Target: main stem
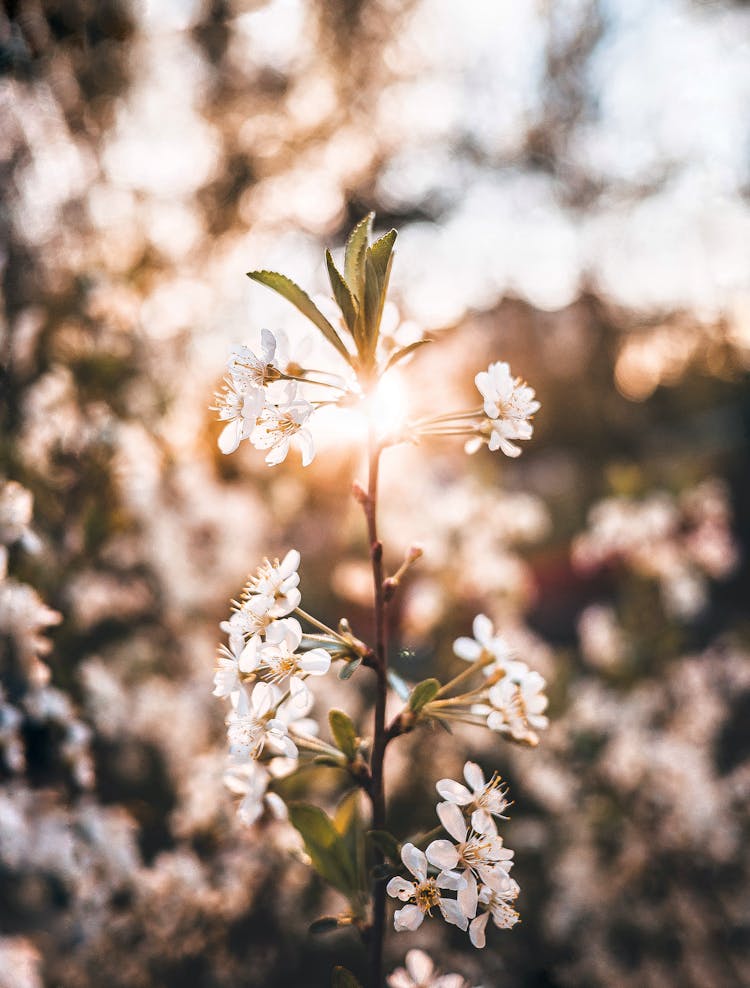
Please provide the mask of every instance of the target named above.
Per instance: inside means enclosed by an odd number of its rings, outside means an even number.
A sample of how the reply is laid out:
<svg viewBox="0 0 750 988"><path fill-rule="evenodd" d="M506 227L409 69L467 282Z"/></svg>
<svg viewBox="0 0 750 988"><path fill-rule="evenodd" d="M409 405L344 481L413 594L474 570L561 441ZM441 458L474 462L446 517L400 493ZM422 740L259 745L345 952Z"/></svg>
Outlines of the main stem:
<svg viewBox="0 0 750 988"><path fill-rule="evenodd" d="M374 591L376 697L375 702L370 792L373 829L385 829L386 815L384 780L384 757L388 738L386 728L387 672L388 668L386 614L382 549L377 530L377 505L379 464L381 449L371 427L369 438L369 464L367 498L364 504L370 550ZM386 896L385 879L378 877L373 881L373 916L369 947L370 959L371 988L383 988L383 947L385 930Z"/></svg>

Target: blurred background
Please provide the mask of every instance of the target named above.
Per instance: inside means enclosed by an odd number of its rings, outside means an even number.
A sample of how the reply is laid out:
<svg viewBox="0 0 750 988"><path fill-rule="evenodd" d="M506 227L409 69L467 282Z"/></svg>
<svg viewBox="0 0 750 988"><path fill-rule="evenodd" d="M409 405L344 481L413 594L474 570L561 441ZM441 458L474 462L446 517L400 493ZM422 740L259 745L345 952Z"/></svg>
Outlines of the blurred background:
<svg viewBox="0 0 750 988"><path fill-rule="evenodd" d="M412 541L426 550L399 600L393 663L408 679L456 672L450 645L480 610L491 616L525 661L548 679L551 725L537 750L520 750L480 730L403 738L390 752L392 828L401 834L433 827L434 781L459 772L467 755L507 777L516 806L503 832L515 852L521 926L491 933L483 953L441 922L388 939L389 970L416 944L484 988L727 987L750 983L749 825L750 767L749 461L750 275L750 7L727 0L100 0L9 0L0 16L0 261L3 297L0 333L0 978L2 988L223 988L327 985L334 962L362 971L360 948L347 932L312 938L309 922L342 906L294 856L294 836L278 822L243 829L223 788L224 708L211 694L219 620L262 555L301 549L303 607L332 622L344 615L366 636L369 592L363 524L348 490L361 469L358 443L333 421L317 435L318 458L303 474L296 456L271 471L249 444L222 458L211 400L232 343L257 343L261 326L309 336L295 310L244 276L251 267L283 270L313 293L325 294L324 246L338 247L366 210L400 231L387 324L438 339L402 370L400 399L416 411L476 403L472 377L492 359L509 360L542 400L534 437L516 462L483 451L471 458L449 441L392 451L383 464L383 529L392 569ZM367 711L367 670L331 687L318 704ZM308 781L333 802L342 780L324 771Z"/></svg>

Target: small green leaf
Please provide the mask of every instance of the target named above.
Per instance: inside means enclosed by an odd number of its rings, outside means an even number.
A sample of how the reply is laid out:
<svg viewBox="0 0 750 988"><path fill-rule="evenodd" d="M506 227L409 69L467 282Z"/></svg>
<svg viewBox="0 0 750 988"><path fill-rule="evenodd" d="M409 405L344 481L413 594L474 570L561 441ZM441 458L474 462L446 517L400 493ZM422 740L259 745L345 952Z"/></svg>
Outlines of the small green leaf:
<svg viewBox="0 0 750 988"><path fill-rule="evenodd" d="M357 751L357 736L355 727L348 715L343 711L333 708L329 713L329 722L331 733L337 746L350 761L354 759Z"/></svg>
<svg viewBox="0 0 750 988"><path fill-rule="evenodd" d="M338 673L338 678L341 680L348 680L362 663L362 657L358 657L344 664L340 669Z"/></svg>
<svg viewBox="0 0 750 988"><path fill-rule="evenodd" d="M411 689L404 679L398 675L395 671L389 669L387 674L389 683L403 702L407 701L410 695Z"/></svg>
<svg viewBox="0 0 750 988"><path fill-rule="evenodd" d="M368 836L373 845L378 848L385 857L395 862L400 862L400 845L398 841L390 832L383 830L369 830Z"/></svg>
<svg viewBox="0 0 750 988"><path fill-rule="evenodd" d="M328 882L341 891L348 894L355 890L357 885L355 866L345 842L326 813L318 807L311 804L293 803L288 806L290 821L302 836L306 850L316 871Z"/></svg>
<svg viewBox="0 0 750 988"><path fill-rule="evenodd" d="M369 249L378 277L379 282L387 288L386 277L389 271L393 249L397 235L396 229L392 229L373 243Z"/></svg>
<svg viewBox="0 0 750 988"><path fill-rule="evenodd" d="M247 276L253 280L270 288L275 291L290 302L318 328L324 336L351 365L352 357L334 328L309 297L295 282L285 276L275 272L261 270L248 272Z"/></svg>
<svg viewBox="0 0 750 988"><path fill-rule="evenodd" d="M393 352L388 359L383 370L383 374L393 367L397 363L412 353L423 345L433 341L428 338L423 338L405 346L398 350Z"/></svg>
<svg viewBox="0 0 750 988"><path fill-rule="evenodd" d="M344 278L351 291L358 300L362 299L362 290L364 282L364 257L371 231L374 213L370 212L353 228L347 241L345 252Z"/></svg>
<svg viewBox="0 0 750 988"><path fill-rule="evenodd" d="M316 920L308 927L308 932L313 935L322 934L335 930L339 925L339 921L337 917L327 916Z"/></svg>
<svg viewBox="0 0 750 988"><path fill-rule="evenodd" d="M330 283L335 300L341 310L345 322L350 331L354 335L358 316L357 309L357 303L347 284L335 265L330 250L326 250L326 260Z"/></svg>
<svg viewBox="0 0 750 988"><path fill-rule="evenodd" d="M436 679L430 678L421 682L414 687L409 698L408 704L410 709L415 713L421 711L424 706L433 699L439 690L441 683Z"/></svg>
<svg viewBox="0 0 750 988"><path fill-rule="evenodd" d="M397 235L395 230L391 230L367 248L365 258L364 313L364 324L367 346L366 358L371 358L376 350L381 319L389 282L393 256L393 248Z"/></svg>
<svg viewBox="0 0 750 988"><path fill-rule="evenodd" d="M338 966L333 969L331 988L362 988L361 984L351 972L340 966Z"/></svg>

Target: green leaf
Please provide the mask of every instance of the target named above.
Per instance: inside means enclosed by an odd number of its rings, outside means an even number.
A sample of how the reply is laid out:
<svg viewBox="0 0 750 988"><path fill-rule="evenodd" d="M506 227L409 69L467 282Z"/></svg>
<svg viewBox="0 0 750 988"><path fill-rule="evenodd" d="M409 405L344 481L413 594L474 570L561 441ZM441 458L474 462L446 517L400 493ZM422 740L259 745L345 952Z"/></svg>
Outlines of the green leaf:
<svg viewBox="0 0 750 988"><path fill-rule="evenodd" d="M335 929L339 927L339 921L337 917L327 916L316 920L308 927L308 932L313 935L322 934L333 931Z"/></svg>
<svg viewBox="0 0 750 988"><path fill-rule="evenodd" d="M374 213L370 212L353 228L347 241L345 252L344 278L351 291L357 299L361 300L364 281L364 258L371 231Z"/></svg>
<svg viewBox="0 0 750 988"><path fill-rule="evenodd" d="M360 788L356 787L344 795L337 806L334 816L334 825L346 844L349 853L355 865L355 870L359 880L360 887L364 889L367 884L365 869L365 838L361 816Z"/></svg>
<svg viewBox="0 0 750 988"><path fill-rule="evenodd" d="M275 291L290 302L317 327L324 336L351 365L352 357L334 328L309 297L295 282L285 276L275 272L261 270L248 272L247 276L253 280L270 288Z"/></svg>
<svg viewBox="0 0 750 988"><path fill-rule="evenodd" d="M357 303L347 284L335 265L330 250L326 250L326 262L333 295L342 313L345 322L350 331L354 336L358 317L357 308Z"/></svg>
<svg viewBox="0 0 750 988"><path fill-rule="evenodd" d="M331 733L337 746L350 761L354 759L357 751L357 736L355 727L348 715L339 709L332 709L329 713L329 722Z"/></svg>
<svg viewBox="0 0 750 988"><path fill-rule="evenodd" d="M393 352L388 359L383 370L383 374L393 367L397 363L412 353L423 345L433 341L429 338L423 338L405 346L398 350Z"/></svg>
<svg viewBox="0 0 750 988"><path fill-rule="evenodd" d="M340 966L338 966L333 969L331 988L362 988L361 984L351 972Z"/></svg>
<svg viewBox="0 0 750 988"><path fill-rule="evenodd" d="M291 822L301 835L307 852L316 871L329 883L346 894L355 890L357 885L355 865L344 841L331 820L323 810L311 804L294 803L289 805L289 817Z"/></svg>
<svg viewBox="0 0 750 988"><path fill-rule="evenodd" d="M386 279L390 269L392 252L397 236L397 231L393 228L373 243L369 249L380 284L387 288L387 284Z"/></svg>
<svg viewBox="0 0 750 988"><path fill-rule="evenodd" d="M367 357L375 354L384 304L386 297L393 257L393 248L397 234L395 230L391 230L367 248L365 260L364 313L364 325L367 344Z"/></svg>
<svg viewBox="0 0 750 988"><path fill-rule="evenodd" d="M358 657L346 663L339 669L338 678L341 680L348 680L362 663L362 657Z"/></svg>
<svg viewBox="0 0 750 988"><path fill-rule="evenodd" d="M385 857L395 862L400 862L400 845L398 841L390 832L383 830L371 830L366 833L373 845L378 848Z"/></svg>
<svg viewBox="0 0 750 988"><path fill-rule="evenodd" d="M424 706L433 699L439 690L441 683L436 679L430 678L421 682L414 687L409 698L408 704L410 709L415 713L421 711Z"/></svg>

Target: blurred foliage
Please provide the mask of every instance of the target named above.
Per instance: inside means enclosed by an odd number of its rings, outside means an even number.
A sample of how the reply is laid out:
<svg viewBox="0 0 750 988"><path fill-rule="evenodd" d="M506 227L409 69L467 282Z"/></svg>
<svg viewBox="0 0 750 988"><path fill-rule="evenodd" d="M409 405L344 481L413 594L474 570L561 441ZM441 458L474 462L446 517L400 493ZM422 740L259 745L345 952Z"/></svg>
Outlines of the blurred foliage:
<svg viewBox="0 0 750 988"><path fill-rule="evenodd" d="M360 455L335 429L304 476L292 461L270 472L251 450L223 459L208 408L230 342L288 318L243 277L249 268L290 264L297 281L326 293L320 246L342 247L345 233L368 209L401 231L392 280L401 315L440 338L402 370L414 408L471 394L474 373L491 359L508 359L543 400L533 441L517 463L464 454L444 444L399 452L384 466L386 551L394 569L413 540L427 551L394 605L404 638L394 644L394 667L413 682L456 671L450 645L485 610L549 681L552 726L536 752L485 746L472 734L415 733L393 746L390 814L402 833L424 829L436 779L459 771L466 752L507 778L515 804L506 843L515 849L523 924L476 953L448 928L422 930L418 943L477 985L714 987L750 982L747 917L748 698L749 388L747 229L746 9L730 4L576 2L478 5L471 13L415 0L135 3L8 3L0 15L0 164L3 310L0 319L0 474L32 491L37 549L9 542L8 572L64 618L49 634L51 684L71 705L54 716L30 714L37 689L19 674L25 630L3 628L0 674L7 703L21 711L25 769L3 766L0 799L0 980L11 985L132 988L328 985L334 963L362 975L361 951L350 930L309 937L310 919L338 909L295 857L300 848L278 823L243 832L221 787L223 731L210 691L217 622L257 559L292 545L300 548L306 608L333 623L346 614L359 637L368 636L369 599L357 581L366 538L350 494ZM646 499L657 491L670 499L670 533L658 542L631 525L632 546L589 568L573 565L571 547L602 498ZM689 494L707 478L720 478L726 512L696 549ZM91 781L65 747L72 724L90 727ZM287 795L304 801L306 785L321 788L336 805L341 779L317 768ZM704 595L692 608L674 609L674 563ZM417 938L389 935L392 968ZM368 703L367 670L357 671L362 710Z"/></svg>

